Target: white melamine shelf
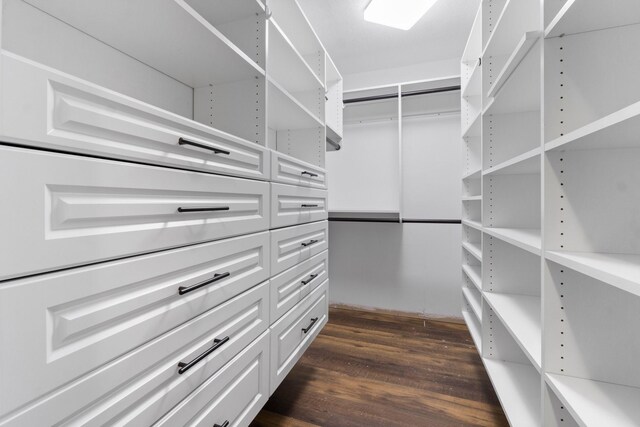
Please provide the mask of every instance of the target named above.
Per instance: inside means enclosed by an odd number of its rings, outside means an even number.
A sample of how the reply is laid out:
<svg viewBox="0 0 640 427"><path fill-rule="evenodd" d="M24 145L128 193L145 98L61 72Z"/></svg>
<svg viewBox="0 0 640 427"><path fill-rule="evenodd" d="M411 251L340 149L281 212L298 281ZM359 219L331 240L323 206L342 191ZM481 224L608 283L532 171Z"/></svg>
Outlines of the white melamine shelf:
<svg viewBox="0 0 640 427"><path fill-rule="evenodd" d="M477 350L480 355L481 353L481 336L480 329L477 319L473 318L473 314L472 314L464 310L463 309L462 313L475 345Z"/></svg>
<svg viewBox="0 0 640 427"><path fill-rule="evenodd" d="M541 301L540 297L510 294L494 293L485 292L484 296L487 302L519 345L538 371L541 369Z"/></svg>
<svg viewBox="0 0 640 427"><path fill-rule="evenodd" d="M481 266L477 265L469 265L463 264L462 269L467 276L474 284L479 291L482 291L481 282Z"/></svg>
<svg viewBox="0 0 640 427"><path fill-rule="evenodd" d="M323 122L296 100L296 98L290 94L276 82L269 79L268 106L268 127L276 131L281 130L306 129L325 126Z"/></svg>
<svg viewBox="0 0 640 427"><path fill-rule="evenodd" d="M540 417L540 374L530 365L522 364L491 359L483 358L483 362L507 417L512 426L525 427L538 427L542 425Z"/></svg>
<svg viewBox="0 0 640 427"><path fill-rule="evenodd" d="M477 169L468 173L464 175L462 179L465 180L476 179L480 179L481 175L481 171L482 172L480 168Z"/></svg>
<svg viewBox="0 0 640 427"><path fill-rule="evenodd" d="M512 158L497 165L489 168L483 171L483 175L503 175L526 174L539 174L541 170L541 162L540 155L542 151L540 147L536 147L536 148Z"/></svg>
<svg viewBox="0 0 640 427"><path fill-rule="evenodd" d="M476 136L480 136L481 128L480 123L481 125L481 117L482 115L480 110L466 129L462 132L462 138L467 138Z"/></svg>
<svg viewBox="0 0 640 427"><path fill-rule="evenodd" d="M546 382L571 414L579 425L584 427L593 426L636 427L640 424L640 388L630 387L603 382L584 379L556 374L546 374Z"/></svg>
<svg viewBox="0 0 640 427"><path fill-rule="evenodd" d="M463 242L462 247L468 252L481 262L482 260L482 253L478 243Z"/></svg>
<svg viewBox="0 0 640 427"><path fill-rule="evenodd" d="M471 290L467 288L463 288L463 293L465 297L469 303L475 315L478 320L482 318L481 309L481 302L477 300L475 296Z"/></svg>
<svg viewBox="0 0 640 427"><path fill-rule="evenodd" d="M635 148L640 147L640 106L640 101L606 116L568 133L547 143L545 147L547 151L554 150L558 151L563 150L578 150L614 148Z"/></svg>
<svg viewBox="0 0 640 427"><path fill-rule="evenodd" d="M251 79L258 75L264 75L264 70L230 41L208 21L185 2L170 0L149 0L123 1L108 0L61 2L45 0L27 0L30 4L97 39L193 88L205 87L211 84L228 83Z"/></svg>
<svg viewBox="0 0 640 427"><path fill-rule="evenodd" d="M482 231L482 225L480 221L476 221L468 219L463 219L462 222L462 224L478 230L481 231Z"/></svg>
<svg viewBox="0 0 640 427"><path fill-rule="evenodd" d="M541 255L541 231L538 229L516 228L490 228L484 227L484 232L489 235L510 244L537 255Z"/></svg>
<svg viewBox="0 0 640 427"><path fill-rule="evenodd" d="M491 86L487 94L489 98L494 97L513 73L540 36L540 31L532 31L524 34L522 38L509 58L493 84Z"/></svg>
<svg viewBox="0 0 640 427"><path fill-rule="evenodd" d="M547 259L572 269L580 273L601 281L635 295L640 296L640 255L603 253L551 251L546 251L546 257Z"/></svg>
<svg viewBox="0 0 640 427"><path fill-rule="evenodd" d="M465 86L462 92L462 97L466 99L479 96L481 95L481 67L478 60L474 60L475 64L471 73L470 77Z"/></svg>
<svg viewBox="0 0 640 427"><path fill-rule="evenodd" d="M518 41L524 32L534 29L538 26L539 8L538 2L519 0L507 0L500 16L496 22L494 29L486 44L483 54L483 58L488 59L489 56L509 55Z"/></svg>
<svg viewBox="0 0 640 427"><path fill-rule="evenodd" d="M600 0L567 0L559 12L545 30L545 37L554 37L632 24L640 23L640 2L637 0L616 0L613 3Z"/></svg>
<svg viewBox="0 0 640 427"><path fill-rule="evenodd" d="M462 201L480 201L482 200L482 196L463 196L462 199Z"/></svg>

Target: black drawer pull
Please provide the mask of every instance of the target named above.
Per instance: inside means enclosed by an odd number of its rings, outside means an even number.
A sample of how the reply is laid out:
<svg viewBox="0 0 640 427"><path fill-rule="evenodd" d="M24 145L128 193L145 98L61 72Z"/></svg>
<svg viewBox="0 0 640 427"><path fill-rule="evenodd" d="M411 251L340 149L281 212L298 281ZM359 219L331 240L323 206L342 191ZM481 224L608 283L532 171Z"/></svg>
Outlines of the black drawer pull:
<svg viewBox="0 0 640 427"><path fill-rule="evenodd" d="M215 147L188 140L183 138L179 138L179 142L178 140L179 145L188 145L193 146L212 151L216 154L221 154L230 155L230 151L225 150Z"/></svg>
<svg viewBox="0 0 640 427"><path fill-rule="evenodd" d="M221 425L216 423L213 427L227 427L229 426L229 422L228 420L226 421Z"/></svg>
<svg viewBox="0 0 640 427"><path fill-rule="evenodd" d="M320 318L316 317L314 318L312 318L310 323L308 327L306 328L302 328L302 330L304 334L308 333L308 332L318 320Z"/></svg>
<svg viewBox="0 0 640 427"><path fill-rule="evenodd" d="M194 285L187 287L183 286L179 287L179 295L183 295L190 292L194 291L200 288L230 276L230 272L224 272L226 273L215 274L213 278L204 281Z"/></svg>
<svg viewBox="0 0 640 427"><path fill-rule="evenodd" d="M316 204L302 204L301 207L304 208L312 208L317 207L320 205Z"/></svg>
<svg viewBox="0 0 640 427"><path fill-rule="evenodd" d="M306 285L308 284L312 281L317 277L318 277L318 274L311 274L307 280L300 281L302 285Z"/></svg>
<svg viewBox="0 0 640 427"><path fill-rule="evenodd" d="M310 177L316 177L319 175L311 172L305 171L304 171L300 174L304 175L308 175Z"/></svg>
<svg viewBox="0 0 640 427"><path fill-rule="evenodd" d="M202 212L225 211L231 210L230 209L230 207L226 206L224 207L220 207L200 208L187 208L179 207L178 210L179 213Z"/></svg>
<svg viewBox="0 0 640 427"><path fill-rule="evenodd" d="M222 339L214 339L214 345L188 363L182 362L178 363L178 368L179 366L178 374L182 375L198 363L204 359L223 345L230 340L228 335Z"/></svg>
<svg viewBox="0 0 640 427"><path fill-rule="evenodd" d="M309 240L311 241L301 243L301 246L306 247L312 245L319 242L315 239Z"/></svg>

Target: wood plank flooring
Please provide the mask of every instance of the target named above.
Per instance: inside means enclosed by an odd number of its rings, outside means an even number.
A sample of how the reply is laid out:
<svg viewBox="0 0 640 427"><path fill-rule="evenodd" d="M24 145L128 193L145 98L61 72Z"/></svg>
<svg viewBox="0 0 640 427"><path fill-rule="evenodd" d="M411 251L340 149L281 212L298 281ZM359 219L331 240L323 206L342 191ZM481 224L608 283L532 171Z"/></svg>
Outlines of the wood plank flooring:
<svg viewBox="0 0 640 427"><path fill-rule="evenodd" d="M329 322L298 364L285 379L253 423L251 427L376 426L509 426L465 325L453 323L336 308L331 308Z"/></svg>

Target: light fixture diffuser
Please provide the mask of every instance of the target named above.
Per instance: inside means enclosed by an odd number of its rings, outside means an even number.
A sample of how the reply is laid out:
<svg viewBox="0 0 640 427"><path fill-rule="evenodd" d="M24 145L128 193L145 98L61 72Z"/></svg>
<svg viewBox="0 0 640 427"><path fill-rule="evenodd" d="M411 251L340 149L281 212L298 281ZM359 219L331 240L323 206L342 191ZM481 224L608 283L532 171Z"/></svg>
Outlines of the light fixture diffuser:
<svg viewBox="0 0 640 427"><path fill-rule="evenodd" d="M364 18L366 21L404 30L408 30L435 4L437 0L372 0L365 9L364 14Z"/></svg>

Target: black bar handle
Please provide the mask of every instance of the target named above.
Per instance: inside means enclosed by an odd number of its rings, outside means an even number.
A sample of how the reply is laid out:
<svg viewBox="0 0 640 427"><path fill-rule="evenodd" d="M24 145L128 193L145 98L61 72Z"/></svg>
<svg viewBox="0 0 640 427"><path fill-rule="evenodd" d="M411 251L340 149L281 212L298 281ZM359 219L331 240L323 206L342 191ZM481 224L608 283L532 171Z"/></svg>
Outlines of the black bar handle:
<svg viewBox="0 0 640 427"><path fill-rule="evenodd" d="M179 295L183 295L190 292L194 291L200 288L230 276L231 274L229 271L224 273L216 274L212 278L191 286L187 287L183 286L179 287L178 291Z"/></svg>
<svg viewBox="0 0 640 427"><path fill-rule="evenodd" d="M319 242L317 241L319 240L313 239L307 242L303 242L302 241L301 246L306 247L312 245Z"/></svg>
<svg viewBox="0 0 640 427"><path fill-rule="evenodd" d="M188 363L182 362L178 363L179 371L178 369L178 374L182 375L198 363L204 359L223 345L229 341L229 335L221 339L214 339L214 345Z"/></svg>
<svg viewBox="0 0 640 427"><path fill-rule="evenodd" d="M304 175L308 175L310 177L316 177L319 175L308 171L304 171L300 174Z"/></svg>
<svg viewBox="0 0 640 427"><path fill-rule="evenodd" d="M306 285L308 284L312 281L317 277L318 277L318 274L311 274L307 280L300 281L302 285Z"/></svg>
<svg viewBox="0 0 640 427"><path fill-rule="evenodd" d="M214 152L214 154L220 154L231 155L230 151L207 145L192 141L189 140L181 137L178 141L179 145L188 145L198 147L200 148L209 150Z"/></svg>
<svg viewBox="0 0 640 427"><path fill-rule="evenodd" d="M220 207L198 208L187 208L179 207L177 211L180 213L201 212L225 211L231 210L229 206L225 206L224 207Z"/></svg>
<svg viewBox="0 0 640 427"><path fill-rule="evenodd" d="M302 204L301 207L304 208L312 208L317 207L320 205L316 204Z"/></svg>
<svg viewBox="0 0 640 427"><path fill-rule="evenodd" d="M318 317L314 317L316 318L312 318L310 323L308 327L306 328L302 328L302 330L304 334L308 333L308 332L319 319Z"/></svg>
<svg viewBox="0 0 640 427"><path fill-rule="evenodd" d="M229 422L227 419L222 425L220 425L216 423L213 427L228 427L230 423Z"/></svg>

